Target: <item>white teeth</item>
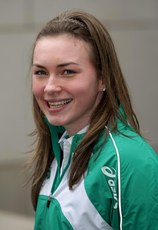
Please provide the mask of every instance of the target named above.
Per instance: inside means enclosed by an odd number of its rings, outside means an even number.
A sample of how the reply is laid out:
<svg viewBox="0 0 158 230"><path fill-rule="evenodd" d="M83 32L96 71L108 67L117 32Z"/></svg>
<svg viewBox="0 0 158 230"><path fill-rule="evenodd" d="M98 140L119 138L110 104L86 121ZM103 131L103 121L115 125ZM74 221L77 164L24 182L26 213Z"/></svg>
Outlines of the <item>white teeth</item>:
<svg viewBox="0 0 158 230"><path fill-rule="evenodd" d="M55 108L56 108L69 103L72 99L66 99L68 100L64 100L56 102L48 102L49 106Z"/></svg>

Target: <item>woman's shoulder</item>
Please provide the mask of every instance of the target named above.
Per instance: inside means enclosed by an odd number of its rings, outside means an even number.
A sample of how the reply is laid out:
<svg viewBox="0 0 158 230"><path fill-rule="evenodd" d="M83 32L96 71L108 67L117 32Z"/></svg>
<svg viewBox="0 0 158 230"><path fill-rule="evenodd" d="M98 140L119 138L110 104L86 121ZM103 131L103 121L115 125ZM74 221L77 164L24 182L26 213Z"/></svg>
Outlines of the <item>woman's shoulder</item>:
<svg viewBox="0 0 158 230"><path fill-rule="evenodd" d="M135 132L130 129L126 128L123 132L109 133L108 137L103 145L102 149L100 152L100 158L101 158L106 161L107 159L111 159L113 161L117 161L119 156L121 163L122 164L126 163L127 164L135 167L137 163L140 167L140 165L151 164L156 164L158 168L158 155L151 146L145 139ZM102 142L103 144L103 138L98 145L98 150L101 145Z"/></svg>
<svg viewBox="0 0 158 230"><path fill-rule="evenodd" d="M148 161L149 158L154 158L158 163L158 156L150 144L142 137L138 134L134 132L130 132L124 134L114 135L113 139L115 143L115 144L113 143L117 149L122 160L126 160L130 161L141 160L141 162Z"/></svg>

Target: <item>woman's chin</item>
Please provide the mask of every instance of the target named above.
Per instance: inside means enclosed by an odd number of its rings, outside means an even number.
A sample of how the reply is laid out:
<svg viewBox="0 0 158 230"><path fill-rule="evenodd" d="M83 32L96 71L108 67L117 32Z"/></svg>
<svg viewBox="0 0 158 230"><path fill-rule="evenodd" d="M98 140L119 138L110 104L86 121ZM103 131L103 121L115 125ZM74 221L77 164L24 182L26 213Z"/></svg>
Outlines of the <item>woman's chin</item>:
<svg viewBox="0 0 158 230"><path fill-rule="evenodd" d="M51 118L47 117L48 120L51 125L56 126L64 126L64 122L55 120L53 119L49 119Z"/></svg>

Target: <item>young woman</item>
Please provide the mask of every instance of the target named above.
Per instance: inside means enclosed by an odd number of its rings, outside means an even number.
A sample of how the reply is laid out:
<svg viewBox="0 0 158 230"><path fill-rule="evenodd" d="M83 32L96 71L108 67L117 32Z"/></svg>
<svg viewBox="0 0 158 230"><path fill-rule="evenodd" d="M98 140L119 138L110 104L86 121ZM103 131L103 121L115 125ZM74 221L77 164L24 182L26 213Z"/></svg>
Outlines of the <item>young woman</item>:
<svg viewBox="0 0 158 230"><path fill-rule="evenodd" d="M63 13L46 24L38 35L34 45L32 60L32 83L34 115L36 127L35 133L36 139L36 146L32 164L34 168L32 188L32 201L36 211L35 230L68 230L72 229L79 230L96 230L104 229L109 230L114 229L133 230L156 230L158 225L158 156L140 135L139 124L132 108L131 102L110 35L101 23L89 13L69 11Z"/></svg>

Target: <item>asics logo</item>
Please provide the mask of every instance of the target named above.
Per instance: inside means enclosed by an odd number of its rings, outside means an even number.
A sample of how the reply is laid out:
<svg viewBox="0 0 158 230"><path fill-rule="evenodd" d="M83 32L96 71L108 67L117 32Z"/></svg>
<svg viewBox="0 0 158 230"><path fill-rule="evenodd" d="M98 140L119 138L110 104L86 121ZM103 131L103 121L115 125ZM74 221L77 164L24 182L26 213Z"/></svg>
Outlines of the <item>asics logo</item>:
<svg viewBox="0 0 158 230"><path fill-rule="evenodd" d="M113 208L116 209L117 209L118 205L118 195L117 195L115 182L114 180L116 176L116 170L113 168L107 167L109 166L105 166L101 168L102 171L104 175L106 175L108 177L108 181L107 181L110 188L112 192L113 196L113 198L115 201Z"/></svg>
<svg viewBox="0 0 158 230"><path fill-rule="evenodd" d="M102 167L101 169L103 173L104 174L109 177L111 178L115 178L116 176L116 171L113 167L113 170L106 166Z"/></svg>

